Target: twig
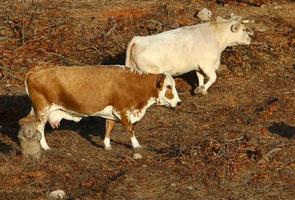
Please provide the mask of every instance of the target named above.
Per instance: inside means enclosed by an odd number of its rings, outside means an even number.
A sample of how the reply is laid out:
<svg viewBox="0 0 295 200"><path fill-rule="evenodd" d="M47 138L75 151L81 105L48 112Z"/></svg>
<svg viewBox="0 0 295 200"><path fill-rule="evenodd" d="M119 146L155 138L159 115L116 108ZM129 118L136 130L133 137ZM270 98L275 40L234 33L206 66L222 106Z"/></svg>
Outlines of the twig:
<svg viewBox="0 0 295 200"><path fill-rule="evenodd" d="M85 45L90 48L95 50L98 55L101 56L101 52L99 50L95 45L96 44L92 43L85 39L83 39L80 37L79 36L79 41L80 41Z"/></svg>
<svg viewBox="0 0 295 200"><path fill-rule="evenodd" d="M57 57L59 59L66 65L70 65L74 64L78 65L82 65L84 63L81 63L78 61L68 58L67 58L64 56L56 53L50 52L48 52L42 48L38 50L40 50L40 51L46 54ZM71 63L67 62L69 61L73 63Z"/></svg>
<svg viewBox="0 0 295 200"><path fill-rule="evenodd" d="M245 137L245 135L243 135L239 137L234 139L224 140L224 142L234 142L243 140Z"/></svg>
<svg viewBox="0 0 295 200"><path fill-rule="evenodd" d="M112 19L109 20L113 23L113 26L109 29L107 33L104 34L104 38L106 38L116 29L117 25L117 23Z"/></svg>
<svg viewBox="0 0 295 200"><path fill-rule="evenodd" d="M264 161L269 161L269 157L274 153L279 151L282 150L280 147L276 147L276 148L269 150L258 162L258 164L262 163Z"/></svg>

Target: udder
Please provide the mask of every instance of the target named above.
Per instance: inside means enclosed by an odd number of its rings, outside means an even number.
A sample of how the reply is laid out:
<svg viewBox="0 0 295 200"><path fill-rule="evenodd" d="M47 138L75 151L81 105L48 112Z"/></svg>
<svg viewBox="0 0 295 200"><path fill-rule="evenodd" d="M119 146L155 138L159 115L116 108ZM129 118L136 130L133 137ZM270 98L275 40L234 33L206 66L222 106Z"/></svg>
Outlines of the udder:
<svg viewBox="0 0 295 200"><path fill-rule="evenodd" d="M49 124L50 124L52 128L58 128L60 125L60 121L63 119L71 120L77 122L79 122L81 119L81 117L77 117L73 116L70 114L64 111L60 110L54 110L49 113L49 120L48 118Z"/></svg>

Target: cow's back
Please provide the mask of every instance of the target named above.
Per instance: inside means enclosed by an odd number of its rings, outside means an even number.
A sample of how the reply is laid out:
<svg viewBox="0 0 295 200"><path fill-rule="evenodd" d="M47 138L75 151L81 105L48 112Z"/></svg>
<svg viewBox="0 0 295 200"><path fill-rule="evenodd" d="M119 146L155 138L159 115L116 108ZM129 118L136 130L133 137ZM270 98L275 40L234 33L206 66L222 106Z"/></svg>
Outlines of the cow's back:
<svg viewBox="0 0 295 200"><path fill-rule="evenodd" d="M208 23L185 27L172 30L149 36L140 37L136 37L134 41L135 45L132 54L134 61L141 70L152 73L162 73L166 72L175 75L184 73L193 70L198 66L200 61L206 60L206 58L211 59L215 56L216 60L219 56L218 44L211 25Z"/></svg>

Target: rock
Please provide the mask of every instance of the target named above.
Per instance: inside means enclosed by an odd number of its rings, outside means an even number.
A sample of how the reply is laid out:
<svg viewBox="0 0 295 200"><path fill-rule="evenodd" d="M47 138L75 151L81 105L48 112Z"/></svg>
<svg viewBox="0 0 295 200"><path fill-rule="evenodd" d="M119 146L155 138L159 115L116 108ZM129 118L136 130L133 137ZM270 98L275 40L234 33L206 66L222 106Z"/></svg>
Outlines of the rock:
<svg viewBox="0 0 295 200"><path fill-rule="evenodd" d="M138 153L134 153L133 155L133 159L138 160L143 158L143 156L142 155Z"/></svg>
<svg viewBox="0 0 295 200"><path fill-rule="evenodd" d="M48 196L48 200L65 200L67 197L66 193L62 190L54 190L56 191L52 191Z"/></svg>
<svg viewBox="0 0 295 200"><path fill-rule="evenodd" d="M211 21L212 13L211 11L206 8L202 9L201 11L199 11L197 16L202 20L200 21L205 21L203 22L207 21Z"/></svg>
<svg viewBox="0 0 295 200"><path fill-rule="evenodd" d="M20 128L18 136L19 137L23 156L29 159L35 160L39 160L41 157L41 152L42 152L40 143L41 135L41 134L37 129L38 124L39 124L37 119L33 115L29 115L19 120L19 122Z"/></svg>

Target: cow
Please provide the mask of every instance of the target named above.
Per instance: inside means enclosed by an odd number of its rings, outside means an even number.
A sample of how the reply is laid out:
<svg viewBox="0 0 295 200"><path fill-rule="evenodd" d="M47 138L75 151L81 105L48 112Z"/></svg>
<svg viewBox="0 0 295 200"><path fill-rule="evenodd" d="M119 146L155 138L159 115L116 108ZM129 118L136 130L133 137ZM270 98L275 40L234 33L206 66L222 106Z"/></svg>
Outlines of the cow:
<svg viewBox="0 0 295 200"><path fill-rule="evenodd" d="M72 120L76 122L80 121L82 117L95 116L105 118L106 122L104 146L107 151L111 149L110 139L111 134L116 122L120 122L127 130L130 135L132 145L134 149L141 147L135 136L134 131L133 124L141 119L144 115L148 107L155 103L173 108L180 104L180 100L175 87L175 83L172 77L168 74L151 74L145 73L122 66L100 66L75 66L67 67L63 66L42 68L28 72L25 79L25 85L26 91L32 102L32 108L29 115L37 116L38 123L37 129L41 134L40 145L45 150L50 148L46 141L44 133L45 124L48 122L54 128L58 128L62 119Z"/></svg>
<svg viewBox="0 0 295 200"><path fill-rule="evenodd" d="M145 72L154 73L168 73L173 76L177 76L196 69L196 74L198 78L199 85L194 91L195 95L196 93L207 94L208 89L216 80L216 71L220 65L220 57L222 52L226 47L241 44L249 45L251 40L244 24L240 23L239 20L226 20L220 17L218 21L199 24L191 26L183 27L171 30L157 34L148 36L136 36L132 38L127 47L125 65L131 68L139 69ZM204 85L204 78L203 73L208 77L208 81Z"/></svg>

